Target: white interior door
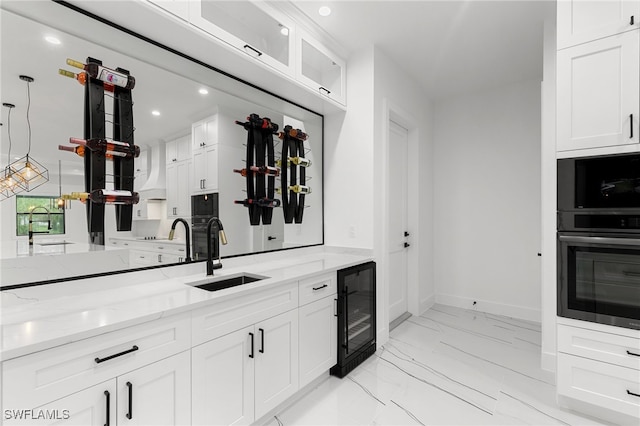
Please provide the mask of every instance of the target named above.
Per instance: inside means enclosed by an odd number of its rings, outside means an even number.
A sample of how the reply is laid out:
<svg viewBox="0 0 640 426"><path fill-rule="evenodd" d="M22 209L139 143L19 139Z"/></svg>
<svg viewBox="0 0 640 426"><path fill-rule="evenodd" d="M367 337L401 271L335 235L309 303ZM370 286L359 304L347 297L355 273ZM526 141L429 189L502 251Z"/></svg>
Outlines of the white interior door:
<svg viewBox="0 0 640 426"><path fill-rule="evenodd" d="M408 227L408 173L407 169L408 155L408 130L390 120L389 125L389 217L388 224L389 296L389 322L393 321L408 311L407 286L408 288L407 278L408 258L407 254L409 237Z"/></svg>

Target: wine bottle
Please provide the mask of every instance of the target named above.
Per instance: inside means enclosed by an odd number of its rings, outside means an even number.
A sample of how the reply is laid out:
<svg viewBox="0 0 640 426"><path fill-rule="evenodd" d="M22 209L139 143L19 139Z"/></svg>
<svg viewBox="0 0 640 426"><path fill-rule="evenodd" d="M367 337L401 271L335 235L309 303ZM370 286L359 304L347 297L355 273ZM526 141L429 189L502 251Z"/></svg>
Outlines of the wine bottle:
<svg viewBox="0 0 640 426"><path fill-rule="evenodd" d="M310 187L309 186L301 185L291 185L293 186L289 186L289 190L294 192L295 193L306 194L310 194L312 191Z"/></svg>
<svg viewBox="0 0 640 426"><path fill-rule="evenodd" d="M60 145L59 144L58 149L64 151L75 152L79 157L84 157L85 153L85 145L80 145L75 147ZM113 159L114 156L122 157L126 157L125 153L110 151L105 151L105 158L109 159Z"/></svg>
<svg viewBox="0 0 640 426"><path fill-rule="evenodd" d="M276 176L280 176L280 171L278 168L270 166L250 166L248 169L256 173L259 173L267 175ZM233 169L233 171L242 175L243 176L247 176L247 168L241 169Z"/></svg>
<svg viewBox="0 0 640 426"><path fill-rule="evenodd" d="M256 205L262 207L279 207L281 203L281 200L277 199L261 198L263 199L255 199L235 200L234 203L237 204L241 204L246 207L252 205Z"/></svg>
<svg viewBox="0 0 640 426"><path fill-rule="evenodd" d="M63 69L59 69L59 74L71 78L76 79L83 87L86 83L87 77L87 72L82 72L77 74ZM113 84L105 82L103 84L105 91L113 92L114 88Z"/></svg>
<svg viewBox="0 0 640 426"><path fill-rule="evenodd" d="M288 157L287 160L287 165L288 167L292 163L301 167L310 167L312 164L311 160L304 157ZM283 164L282 160L278 159L277 161L276 159L276 166L282 168Z"/></svg>
<svg viewBox="0 0 640 426"><path fill-rule="evenodd" d="M91 192L92 193L82 192L72 192L70 196L83 201L89 200L92 202L98 204L137 204L139 200L139 193L125 190L115 190L99 189Z"/></svg>
<svg viewBox="0 0 640 426"><path fill-rule="evenodd" d="M87 140L78 138L70 137L70 143L84 146L93 151L101 151L105 152L107 151L123 153L125 157L138 157L140 153L140 148L136 145L131 146L131 145L125 142L96 138L89 139Z"/></svg>
<svg viewBox="0 0 640 426"><path fill-rule="evenodd" d="M130 90L134 88L135 84L135 78L131 76L118 71L113 70L94 63L85 64L81 62L70 59L67 59L66 63L71 66L85 70L89 76L103 81L104 82Z"/></svg>
<svg viewBox="0 0 640 426"><path fill-rule="evenodd" d="M309 135L301 130L299 129L295 129L291 128L287 129L288 125L284 130L286 131L282 132L278 132L278 138L283 139L287 133L290 137L298 139L304 141L308 139Z"/></svg>

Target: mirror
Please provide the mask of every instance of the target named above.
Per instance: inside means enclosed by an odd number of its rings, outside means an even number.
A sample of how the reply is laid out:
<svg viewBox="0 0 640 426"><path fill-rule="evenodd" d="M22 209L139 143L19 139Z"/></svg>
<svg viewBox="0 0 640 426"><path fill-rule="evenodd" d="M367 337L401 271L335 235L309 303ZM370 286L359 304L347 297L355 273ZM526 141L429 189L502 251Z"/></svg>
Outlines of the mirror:
<svg viewBox="0 0 640 426"><path fill-rule="evenodd" d="M84 190L84 161L77 153L59 150L58 145L69 145L69 137L83 137L84 88L77 80L59 75L58 69L82 72L66 64L67 57L83 62L89 57L100 59L107 68L126 68L137 81L132 93L134 105L134 142L141 147L141 154L135 161L135 190L140 192L140 202L135 206L132 231L116 232L114 206L107 206L105 214L105 246L89 246L85 206L75 199L65 211L65 230L63 235L34 234L34 246L28 247L27 236L16 236L16 197L0 201L2 286L74 277L116 270L122 271L161 264L154 261L139 262L133 254L135 250L154 253L158 240L167 240L173 218L180 216L191 225L190 195L218 193L219 214L230 244L220 247L222 257L323 244L322 163L323 117L228 76L53 2L3 2L0 13L2 37L1 90L2 101L14 104L11 114L11 158L7 158L9 146L8 108L2 110L1 164L3 168L16 157L27 154L30 124L31 138L30 155L49 170L49 181L33 191L19 194L58 197L60 191L64 194ZM284 224L282 208L275 208L271 225L250 226L247 208L233 201L246 199L245 179L232 169L244 169L247 133L235 120L244 121L251 112L270 119L282 129L287 123L310 134L304 149L312 164L307 170L307 184L313 192L306 196L303 224ZM209 123L209 139L217 148L217 165L208 156L205 167L206 177L218 181L203 190L198 177L193 175L200 147L194 135L202 130L202 123ZM54 255L85 260L76 268L46 268L41 265L66 263ZM35 232L46 229L46 212L33 212ZM191 171L179 180L171 169L173 163L188 164ZM18 75L28 75L35 79L30 85L29 126L27 122L27 85ZM174 247L186 244L184 227L178 225ZM107 190L113 186L112 167L107 163ZM112 112L113 100L106 91L105 112ZM280 159L281 141L275 137L275 158ZM107 139L112 137L111 116L107 113ZM25 14L20 3L39 3ZM180 209L175 208L176 189L182 195ZM55 45L44 40L49 35L61 42ZM19 274L9 270L23 268ZM31 270L29 264L40 265Z"/></svg>

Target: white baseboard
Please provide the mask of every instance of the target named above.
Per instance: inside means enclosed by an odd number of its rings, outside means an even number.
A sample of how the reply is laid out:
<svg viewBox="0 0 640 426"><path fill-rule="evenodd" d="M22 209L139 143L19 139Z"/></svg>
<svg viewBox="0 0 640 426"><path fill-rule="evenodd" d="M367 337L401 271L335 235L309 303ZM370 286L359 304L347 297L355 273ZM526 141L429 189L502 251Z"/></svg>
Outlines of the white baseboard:
<svg viewBox="0 0 640 426"><path fill-rule="evenodd" d="M436 302L436 295L432 295L427 298L420 301L419 307L419 311L418 315L422 315L424 313L433 306Z"/></svg>
<svg viewBox="0 0 640 426"><path fill-rule="evenodd" d="M435 297L435 302L441 304L468 309L475 309L479 311L504 316L540 323L542 318L540 310L521 306L511 305L498 303L485 300L467 298L450 295L437 294ZM475 300L476 305L472 305Z"/></svg>

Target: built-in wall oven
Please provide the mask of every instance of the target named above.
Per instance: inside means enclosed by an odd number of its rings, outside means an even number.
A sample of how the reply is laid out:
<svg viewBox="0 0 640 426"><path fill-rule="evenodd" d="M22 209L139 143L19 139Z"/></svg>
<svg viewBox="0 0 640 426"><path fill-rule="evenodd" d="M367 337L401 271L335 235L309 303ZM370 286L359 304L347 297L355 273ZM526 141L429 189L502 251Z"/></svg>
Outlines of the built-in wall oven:
<svg viewBox="0 0 640 426"><path fill-rule="evenodd" d="M558 161L558 316L635 329L640 329L640 154L635 154L564 159Z"/></svg>

